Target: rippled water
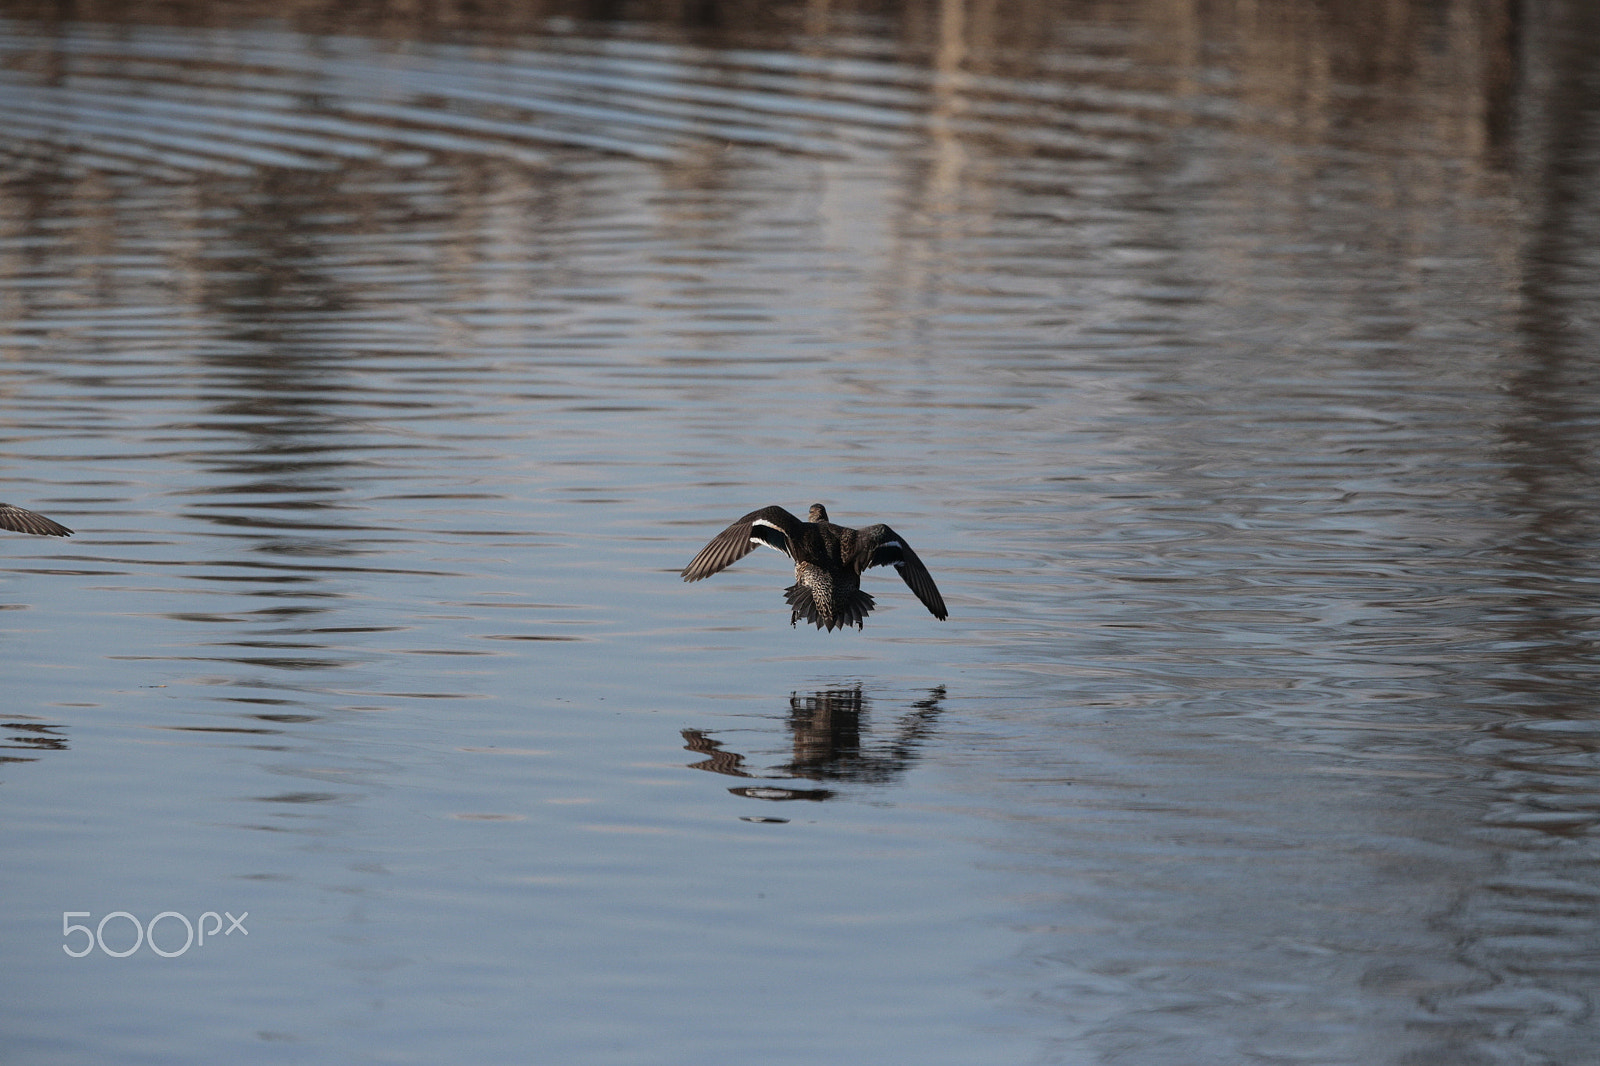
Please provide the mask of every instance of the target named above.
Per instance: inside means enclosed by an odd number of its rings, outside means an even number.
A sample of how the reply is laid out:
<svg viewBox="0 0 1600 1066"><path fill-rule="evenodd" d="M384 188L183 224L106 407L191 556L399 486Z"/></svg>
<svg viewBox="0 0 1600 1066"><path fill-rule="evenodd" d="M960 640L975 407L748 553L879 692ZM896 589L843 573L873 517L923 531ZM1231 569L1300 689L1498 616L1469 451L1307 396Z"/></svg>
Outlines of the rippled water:
<svg viewBox="0 0 1600 1066"><path fill-rule="evenodd" d="M738 36L663 21L550 20L512 34L216 19L0 20L0 496L76 528L71 541L7 535L1 544L4 1035L18 1063L264 1061L1575 1064L1593 1057L1600 968L1600 769L1596 346L1600 336L1600 26L1581 9L1421 4L1383 34L1304 11L1173 20L1164 4L1040 10L1000 28L958 5ZM751 508L822 501L843 524L889 521L927 562L952 612L937 623L889 570L866 576L879 607L859 634L788 626L786 561L765 551L692 586L677 573L713 533ZM185 919L210 935L182 953Z"/></svg>

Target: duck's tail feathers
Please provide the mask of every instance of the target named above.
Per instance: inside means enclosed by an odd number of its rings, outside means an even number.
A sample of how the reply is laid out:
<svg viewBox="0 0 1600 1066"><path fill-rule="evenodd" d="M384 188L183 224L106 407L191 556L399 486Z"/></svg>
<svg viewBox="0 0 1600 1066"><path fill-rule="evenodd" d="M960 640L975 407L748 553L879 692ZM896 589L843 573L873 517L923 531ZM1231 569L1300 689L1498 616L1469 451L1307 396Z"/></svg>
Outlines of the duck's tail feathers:
<svg viewBox="0 0 1600 1066"><path fill-rule="evenodd" d="M792 609L791 626L803 619L829 631L854 625L861 630L865 618L875 607L874 598L868 593L858 589L832 605L832 615L826 615L819 611L810 589L797 583L785 589L785 597Z"/></svg>

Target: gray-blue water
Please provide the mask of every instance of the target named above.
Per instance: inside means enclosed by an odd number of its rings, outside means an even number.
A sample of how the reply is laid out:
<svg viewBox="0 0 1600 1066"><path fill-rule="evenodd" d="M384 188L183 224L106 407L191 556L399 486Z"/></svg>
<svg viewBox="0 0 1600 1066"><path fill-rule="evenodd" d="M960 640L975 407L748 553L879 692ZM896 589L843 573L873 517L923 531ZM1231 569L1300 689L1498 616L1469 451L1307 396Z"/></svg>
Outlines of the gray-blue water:
<svg viewBox="0 0 1600 1066"><path fill-rule="evenodd" d="M1458 1066L1591 1063L1600 1035L1600 522L1595 507L1600 410L1600 27L1583 5L1386 4L1409 19L1356 27L1294 4L1172 17L1171 4L1022 5L1013 24L952 1L902 14L777 5L790 22L742 36L657 21L552 20L501 33L214 18L65 22L14 9L0 30L0 496L77 529L72 539L0 538L0 1042L14 1063L805 1063ZM764 550L695 585L677 573L711 536L754 507L823 502L842 524L891 523L926 561L951 610L936 622L889 569L865 577L879 605L860 633L789 626L787 560Z"/></svg>

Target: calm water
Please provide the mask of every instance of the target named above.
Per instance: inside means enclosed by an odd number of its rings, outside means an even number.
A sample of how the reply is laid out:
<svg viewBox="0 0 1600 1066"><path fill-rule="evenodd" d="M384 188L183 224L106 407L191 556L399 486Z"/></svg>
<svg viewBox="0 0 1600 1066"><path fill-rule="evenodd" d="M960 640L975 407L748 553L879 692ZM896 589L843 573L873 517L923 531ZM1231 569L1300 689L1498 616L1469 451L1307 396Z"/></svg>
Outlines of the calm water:
<svg viewBox="0 0 1600 1066"><path fill-rule="evenodd" d="M646 17L625 23L539 17L508 27L283 21L170 7L162 24L110 5L99 22L62 22L14 4L0 28L0 496L74 526L74 539L0 539L2 1034L15 1063L290 1062L1324 1064L1460 1065L1589 1063L1600 1035L1600 523L1594 505L1600 422L1600 24L1579 5L1382 4L1396 24L1245 5L1232 14L1132 3L1022 6L1006 25L954 3L899 14L783 6L747 32ZM880 607L860 633L790 628L785 560L765 551L693 586L677 572L723 525L756 506L824 503L843 524L889 521L917 547L952 609L937 623L888 570L867 575Z"/></svg>

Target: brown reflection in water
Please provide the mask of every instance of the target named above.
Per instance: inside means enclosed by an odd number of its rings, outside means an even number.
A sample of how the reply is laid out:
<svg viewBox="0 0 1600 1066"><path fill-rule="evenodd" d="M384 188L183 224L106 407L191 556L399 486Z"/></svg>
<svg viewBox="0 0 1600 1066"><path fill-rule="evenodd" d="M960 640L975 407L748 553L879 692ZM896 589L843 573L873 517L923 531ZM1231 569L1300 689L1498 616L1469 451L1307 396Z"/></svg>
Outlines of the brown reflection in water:
<svg viewBox="0 0 1600 1066"><path fill-rule="evenodd" d="M639 25L701 45L762 46L814 55L819 39L868 31L893 39L902 58L926 63L941 74L1026 76L1050 50L1101 52L1137 62L1117 64L1125 76L1162 77L1164 91L1216 90L1223 74L1247 103L1299 112L1299 127L1320 136L1344 123L1384 122L1417 105L1410 93L1423 85L1450 89L1459 106L1443 118L1451 135L1484 146L1500 141L1507 127L1527 6L1517 0L1348 0L1338 3L1291 2L1264 4L1239 0L1021 0L1001 6L990 0L793 0L533 0L488 4L465 0L415 4L187 0L151 4L140 0L24 0L7 5L7 17L47 22L77 21L211 28L274 24L307 34L351 34L383 39L422 40L550 35L581 26L591 36L612 23L631 35ZM1339 86L1382 86L1393 92L1356 99Z"/></svg>
<svg viewBox="0 0 1600 1066"><path fill-rule="evenodd" d="M210 211L222 218L212 261L201 282L198 300L229 343L203 345L197 352L209 392L210 429L221 439L235 438L235 443L193 455L193 461L207 470L212 485L189 503L212 523L252 540L251 551L291 559L292 568L271 578L305 583L308 571L297 560L362 554L359 540L348 537L367 527L339 512L350 512L348 468L356 461L344 444L350 421L343 404L359 365L345 352L315 338L318 328L355 308L359 301L336 269L322 261L318 242L307 238L319 229L305 216L342 207L334 185L315 173L269 170L247 186L212 191ZM334 529L347 535L336 538L317 533Z"/></svg>
<svg viewBox="0 0 1600 1066"><path fill-rule="evenodd" d="M918 174L899 227L920 234L929 220L950 221L974 194L985 196L983 157L1073 160L1102 150L1093 134L1115 118L1159 155L1175 150L1171 136L1187 125L1226 126L1247 139L1231 181L1249 201L1299 188L1329 161L1318 154L1260 158L1276 144L1388 147L1407 162L1403 169L1381 153L1361 164L1376 205L1445 201L1471 192L1480 167L1493 171L1503 162L1511 129L1528 116L1514 114L1513 93L1543 57L1527 55L1523 8L1513 0L1437 3L1420 0L1353 0L1339 5L1203 3L1198 0L1112 0L1007 5L1002 18L993 4L938 0L902 4L606 3L433 4L412 6L261 2L144 4L115 0L68 5L22 2L6 8L12 19L216 28L286 25L305 33L412 39L478 39L500 43L515 33L555 43L570 31L604 39L611 19L626 19L631 41L644 25L670 41L676 31L696 44L757 46L812 57L838 54L828 36L858 34L867 26L894 49L888 61L905 63L914 102ZM730 129L710 120L699 153L680 143L639 147L676 153L675 179L710 189L729 180L719 151ZM806 73L818 100L848 105L873 101L874 84L855 84L849 71ZM35 50L14 60L16 68L53 87L63 60L43 37ZM654 105L620 87L605 97L621 111L649 111ZM714 79L718 56L687 56L683 66ZM329 87L307 74L307 106Z"/></svg>
<svg viewBox="0 0 1600 1066"><path fill-rule="evenodd" d="M702 730L684 729L682 733L686 750L707 755L707 759L701 762L688 764L690 769L698 769L726 775L746 778L755 776L743 769L744 755L723 750L720 743Z"/></svg>
<svg viewBox="0 0 1600 1066"><path fill-rule="evenodd" d="M742 778L764 777L744 769L745 757L740 753L724 750L721 742L704 731L686 729L682 731L686 750L705 754L710 757L703 761L689 764L689 768L702 770ZM744 797L772 801L809 800L819 801L831 798L836 794L833 790L821 789L800 790L765 785L732 787L728 790L733 794Z"/></svg>
<svg viewBox="0 0 1600 1066"><path fill-rule="evenodd" d="M869 725L869 701L860 685L791 694L787 723L791 733L794 758L761 772L747 768L744 754L726 750L710 732L684 729L685 749L709 756L689 767L734 777L769 780L798 778L811 780L888 784L903 774L916 760L918 747L926 738L940 712L947 691L940 685L894 720L889 736L875 740ZM825 800L837 794L832 789L793 789L770 786L748 786L729 789L736 795L767 800Z"/></svg>
<svg viewBox="0 0 1600 1066"><path fill-rule="evenodd" d="M1595 549L1600 545L1600 521L1594 512L1595 457L1600 448L1600 406L1594 387L1597 371L1593 319L1576 308L1600 304L1600 281L1593 270L1592 249L1600 243L1600 194L1594 179L1592 122L1600 110L1600 87L1594 82L1592 51L1582 43L1600 39L1600 13L1592 6L1566 9L1567 18L1545 26L1548 39L1535 42L1549 59L1542 90L1541 121L1527 133L1521 156L1530 200L1540 208L1522 255L1521 298L1522 357L1509 367L1505 389L1514 402L1500 432L1504 484L1501 499L1508 534L1489 555L1500 571L1501 602L1495 604L1497 625L1507 642L1498 670L1485 673L1485 681L1517 710L1488 729L1498 740L1496 762L1504 792L1498 824L1514 823L1560 837L1600 825L1592 777L1595 753L1600 750L1600 725L1590 693L1600 676L1600 614L1593 597ZM1520 824L1507 815L1523 811Z"/></svg>
<svg viewBox="0 0 1600 1066"><path fill-rule="evenodd" d="M8 720L0 722L0 764L38 761L37 753L68 750L69 745L65 733L66 725L58 723L48 723L36 720L23 720L18 716L13 716Z"/></svg>
<svg viewBox="0 0 1600 1066"><path fill-rule="evenodd" d="M1483 628L1499 638L1497 653L1471 673L1489 694L1477 703L1492 720L1472 749L1487 765L1489 789L1477 836L1497 854L1496 875L1462 893L1443 923L1456 937L1461 959L1482 974L1482 984L1460 996L1481 1027L1479 1040L1535 1045L1553 1061L1583 1061L1593 1055L1594 961L1600 954L1600 923L1595 922L1595 831L1600 825L1600 717L1593 695L1600 673L1600 614L1594 596L1600 527L1593 505L1600 426L1593 308L1600 305L1600 279L1594 270L1593 249L1600 245L1600 187L1595 180L1595 118L1600 115L1600 85L1594 78L1594 42L1600 39L1600 8L1557 4L1526 48L1543 59L1533 70L1516 155L1526 202L1534 213L1520 257L1520 353L1508 360L1504 388L1511 401L1499 429L1500 506L1505 534L1481 555L1485 604ZM1430 1061L1465 1061L1454 1045ZM1503 1007L1536 1004L1524 1013ZM1449 998L1434 1006L1456 1011Z"/></svg>
<svg viewBox="0 0 1600 1066"><path fill-rule="evenodd" d="M1521 301L1522 358L1507 379L1506 388L1516 402L1516 415L1502 427L1503 451L1510 483L1505 503L1508 513L1521 517L1524 531L1510 549L1558 572L1570 572L1572 563L1590 555L1600 528L1592 508L1600 403L1596 402L1593 306L1600 295L1593 264L1593 250L1600 239L1600 193L1595 184L1593 133L1588 132L1600 107L1590 43L1600 39L1600 15L1592 5L1572 11L1568 24L1549 27L1559 35L1542 49L1550 58L1538 121L1530 126L1521 157L1530 201L1537 209L1522 256Z"/></svg>

